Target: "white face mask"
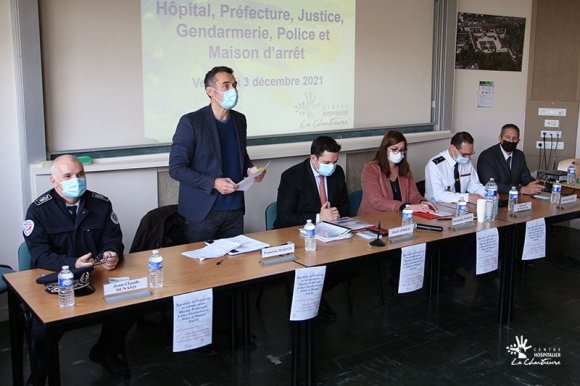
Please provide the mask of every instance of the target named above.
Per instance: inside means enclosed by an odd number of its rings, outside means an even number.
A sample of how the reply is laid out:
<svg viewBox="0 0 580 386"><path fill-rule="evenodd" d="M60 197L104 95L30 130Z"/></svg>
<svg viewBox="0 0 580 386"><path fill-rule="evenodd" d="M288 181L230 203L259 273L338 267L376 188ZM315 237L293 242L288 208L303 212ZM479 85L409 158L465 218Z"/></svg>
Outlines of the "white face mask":
<svg viewBox="0 0 580 386"><path fill-rule="evenodd" d="M393 152L389 150L388 157L389 161L395 163L393 164L397 164L400 163L403 159L404 157L403 152L393 153Z"/></svg>

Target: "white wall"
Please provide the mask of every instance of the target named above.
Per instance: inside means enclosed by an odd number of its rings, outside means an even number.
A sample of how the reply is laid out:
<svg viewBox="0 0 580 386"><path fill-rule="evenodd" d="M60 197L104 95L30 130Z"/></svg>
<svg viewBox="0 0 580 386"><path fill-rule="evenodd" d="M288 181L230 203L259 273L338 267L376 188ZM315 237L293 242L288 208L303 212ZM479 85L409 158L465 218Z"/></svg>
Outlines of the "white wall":
<svg viewBox="0 0 580 386"><path fill-rule="evenodd" d="M0 0L0 85L0 141L2 148L0 155L0 165L3 165L2 182L2 189L0 189L0 212L2 216L0 223L0 243L3 251L0 255L0 263L10 265L17 269L17 250L22 240L21 225L23 220L22 179L22 173L28 173L27 169L21 172L20 167L22 152L18 126L16 81L13 45L12 24L9 0Z"/></svg>
<svg viewBox="0 0 580 386"><path fill-rule="evenodd" d="M457 0L457 12L476 13L520 17L526 18L526 29L522 68L521 72L490 71L472 70L455 70L455 79L453 117L453 131L468 131L475 138L475 150L474 163L476 163L478 154L488 147L498 142L500 127L507 123L514 123L522 129L521 137L523 142L526 99L530 42L530 34L532 7L532 0L489 0L485 1L475 0ZM493 108L477 108L477 100L479 81L494 81L494 86Z"/></svg>

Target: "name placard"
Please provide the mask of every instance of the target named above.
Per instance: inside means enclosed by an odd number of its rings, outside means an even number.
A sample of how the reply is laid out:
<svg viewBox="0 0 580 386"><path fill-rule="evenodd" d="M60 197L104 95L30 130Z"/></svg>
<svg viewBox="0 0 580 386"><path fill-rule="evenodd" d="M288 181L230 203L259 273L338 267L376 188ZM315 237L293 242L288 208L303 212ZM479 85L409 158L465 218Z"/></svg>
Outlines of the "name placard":
<svg viewBox="0 0 580 386"><path fill-rule="evenodd" d="M570 194L572 195L561 196L560 201L560 206L572 206L576 204L577 200L577 195L575 194Z"/></svg>
<svg viewBox="0 0 580 386"><path fill-rule="evenodd" d="M473 222L474 218L474 214L472 213L468 213L463 215L457 216L452 218L452 228L454 228L464 226Z"/></svg>
<svg viewBox="0 0 580 386"><path fill-rule="evenodd" d="M134 291L144 289L148 287L147 277L143 277L136 279L117 282L113 282L109 284L104 284L104 296L120 294Z"/></svg>
<svg viewBox="0 0 580 386"><path fill-rule="evenodd" d="M283 244L283 245L264 248L261 250L261 254L262 258L266 258L276 256L287 254L291 254L295 252L295 244L291 242L286 243L288 244Z"/></svg>
<svg viewBox="0 0 580 386"><path fill-rule="evenodd" d="M401 227L392 228L388 230L388 237L389 239L395 237L397 237L405 235L412 234L414 230L416 225L414 224L407 224L409 225L399 226Z"/></svg>
<svg viewBox="0 0 580 386"><path fill-rule="evenodd" d="M532 210L532 202L530 201L526 202L519 203L514 205L513 210L514 213Z"/></svg>

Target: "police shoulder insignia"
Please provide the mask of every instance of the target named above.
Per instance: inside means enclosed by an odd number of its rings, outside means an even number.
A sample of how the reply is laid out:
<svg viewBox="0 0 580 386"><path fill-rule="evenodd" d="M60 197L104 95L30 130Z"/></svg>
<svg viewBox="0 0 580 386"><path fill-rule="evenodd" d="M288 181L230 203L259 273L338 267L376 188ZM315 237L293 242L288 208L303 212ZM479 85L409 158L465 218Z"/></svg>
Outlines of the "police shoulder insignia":
<svg viewBox="0 0 580 386"><path fill-rule="evenodd" d="M52 196L48 193L36 199L34 202L37 206L39 206L51 200L52 200Z"/></svg>
<svg viewBox="0 0 580 386"><path fill-rule="evenodd" d="M28 219L24 221L22 225L22 228L24 235L28 237L32 232L34 228L34 222L31 220Z"/></svg>
<svg viewBox="0 0 580 386"><path fill-rule="evenodd" d="M435 158L432 160L433 163L437 165L438 164L445 160L445 157L444 156L440 156Z"/></svg>
<svg viewBox="0 0 580 386"><path fill-rule="evenodd" d="M111 220L115 225L119 225L119 221L117 216L114 211L112 211L110 216Z"/></svg>
<svg viewBox="0 0 580 386"><path fill-rule="evenodd" d="M109 199L105 196L95 192L92 192L92 197L95 198L105 201L107 201L108 203Z"/></svg>

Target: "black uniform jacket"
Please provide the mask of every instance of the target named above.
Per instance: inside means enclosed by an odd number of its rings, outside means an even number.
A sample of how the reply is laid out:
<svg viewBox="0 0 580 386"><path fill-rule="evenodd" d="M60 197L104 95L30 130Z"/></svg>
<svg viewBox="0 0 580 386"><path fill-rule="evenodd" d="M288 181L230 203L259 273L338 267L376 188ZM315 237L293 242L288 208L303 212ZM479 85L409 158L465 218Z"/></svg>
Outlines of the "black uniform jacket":
<svg viewBox="0 0 580 386"><path fill-rule="evenodd" d="M24 237L32 258L32 268L42 268L54 271L60 271L63 265L74 267L77 258L90 252L95 256L104 251L112 251L117 253L121 260L123 252L122 232L116 215L108 198L100 194L87 190L81 198L74 223L64 201L55 190L51 189L37 199L29 206L23 228Z"/></svg>

